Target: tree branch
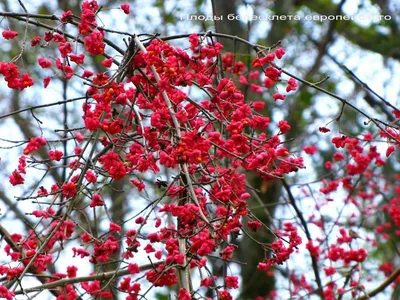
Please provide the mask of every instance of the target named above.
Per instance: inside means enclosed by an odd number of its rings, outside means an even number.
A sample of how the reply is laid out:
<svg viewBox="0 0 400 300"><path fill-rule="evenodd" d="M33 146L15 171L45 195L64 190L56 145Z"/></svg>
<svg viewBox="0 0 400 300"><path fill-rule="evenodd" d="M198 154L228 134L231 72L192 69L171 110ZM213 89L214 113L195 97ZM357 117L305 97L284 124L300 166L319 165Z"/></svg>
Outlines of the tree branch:
<svg viewBox="0 0 400 300"><path fill-rule="evenodd" d="M392 283L393 283L400 274L400 268L398 268L377 287L373 290L369 292L366 292L366 294L362 296L357 298L356 300L364 300L369 299L374 296L383 291Z"/></svg>
<svg viewBox="0 0 400 300"><path fill-rule="evenodd" d="M25 290L16 290L15 293L16 295L25 293L38 292L36 291L50 290L56 287L64 286L70 284L85 282L97 280L106 280L115 277L119 277L130 274L127 269L122 269L124 270L113 271L101 273L93 275L78 277L73 278L63 279L42 285L24 289ZM143 271L152 269L157 266L166 262L164 261L161 261L139 266L139 270Z"/></svg>
<svg viewBox="0 0 400 300"><path fill-rule="evenodd" d="M289 200L295 211L298 218L299 218L303 228L308 240L312 241L311 233L310 232L308 228L308 226L303 214L298 207L296 203L296 201L290 189L290 187L284 179L281 180L289 198ZM315 277L318 288L317 292L322 298L323 296L323 291L322 282L319 274L318 265L316 258L312 255L310 254L312 262L312 267Z"/></svg>

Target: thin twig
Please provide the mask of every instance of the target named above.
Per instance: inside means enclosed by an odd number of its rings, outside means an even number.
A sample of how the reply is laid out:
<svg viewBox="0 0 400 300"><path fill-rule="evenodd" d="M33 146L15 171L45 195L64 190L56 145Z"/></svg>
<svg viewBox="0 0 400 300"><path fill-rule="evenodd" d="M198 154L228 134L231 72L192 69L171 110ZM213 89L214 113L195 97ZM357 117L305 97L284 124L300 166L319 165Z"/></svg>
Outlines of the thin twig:
<svg viewBox="0 0 400 300"><path fill-rule="evenodd" d="M86 97L79 97L75 98L59 101L46 104L32 106L17 110L0 116L0 120L1 119L20 113L27 111L31 111L36 109L48 107L65 104L71 102L73 102L81 100L86 99Z"/></svg>

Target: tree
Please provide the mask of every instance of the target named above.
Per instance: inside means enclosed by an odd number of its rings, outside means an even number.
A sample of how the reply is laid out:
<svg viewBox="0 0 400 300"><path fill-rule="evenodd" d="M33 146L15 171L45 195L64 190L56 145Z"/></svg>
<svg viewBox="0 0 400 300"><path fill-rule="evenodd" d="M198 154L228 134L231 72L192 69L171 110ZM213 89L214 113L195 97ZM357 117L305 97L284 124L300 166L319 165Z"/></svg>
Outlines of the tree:
<svg viewBox="0 0 400 300"><path fill-rule="evenodd" d="M221 32L239 36L243 38L256 37L258 43L272 45L280 41L289 51L285 56L287 64L291 66L309 82L318 82L329 78L324 87L328 90L344 97L351 95L352 99L357 99L359 105L367 105L378 114L384 114L388 121L393 121L390 104L368 87L366 83L359 79L355 74L363 74L361 69L368 63L369 50L383 57L374 56L373 61L381 59L388 63L383 68L395 64L399 27L396 21L396 9L393 1L351 3L347 1L341 1L337 4L332 1L299 1L285 0L272 3L261 1L251 1L254 13L246 18L242 16L241 20L229 18L236 14L241 3L246 9L250 6L249 2L235 1L213 1L215 6L214 13L218 17L222 15L224 19L217 21L226 25L215 26L216 29L223 28ZM286 101L284 106L279 107L279 113L284 115L289 124L297 124L286 134L287 139L296 138L294 143L286 143L289 150L293 147L295 151L314 143L322 137L312 137L319 134L315 124L325 124L327 113L319 103L328 101L320 98L320 93L301 83L297 93ZM255 206L254 213L268 225L274 213L274 204L279 205L282 196L278 181L259 190L264 191L247 201L250 207ZM243 282L242 297L251 299L258 295L267 295L271 291L266 288L266 281L262 274L255 272L254 263L242 267L242 277L251 279ZM341 110L338 102L338 112L334 114L345 116L335 120L340 124L340 131L344 134L354 135L364 130L364 122L348 109ZM315 177L316 181L326 174L321 158L328 162L336 149L323 147L317 155L313 155L314 167L320 175ZM264 253L252 247L253 240L245 236L241 241L242 247L238 250L242 257L256 261L263 257ZM385 175L388 179L396 173L397 165L390 164L385 167ZM345 6L351 4L356 7L359 15L350 16ZM366 80L380 86L375 79L382 76L379 70L374 70L375 76ZM239 46L232 42L224 44L231 51L237 51ZM262 28L267 25L258 19L260 16L269 21L269 29L266 33ZM360 25L358 20L375 18L375 21ZM353 83L354 87L348 84L343 88L344 77ZM386 250L396 256L396 249L390 246ZM252 186L259 187L256 176L253 182L249 177ZM242 249L252 248L251 259L246 250L241 254ZM347 53L344 59L339 59L340 53ZM345 66L348 64L354 66L352 71ZM385 34L376 28L385 28ZM253 96L245 93L246 100ZM331 61L335 64L327 67ZM353 51L357 51L358 55L354 55ZM391 244L396 239L392 237ZM299 136L303 137L299 143ZM364 80L369 77L365 74ZM264 213L267 207L268 214ZM382 205L387 201L383 200ZM335 119L335 115L330 118Z"/></svg>
<svg viewBox="0 0 400 300"><path fill-rule="evenodd" d="M126 297L130 299L161 297L162 287L170 287L169 294L180 299L205 298L232 299L240 281L250 280L244 271L238 278L236 267L250 263L257 266L257 272L272 277L274 271L289 280L290 288L266 295L257 288L250 295L273 298L300 296L333 299L351 296L358 299L366 299L396 286L400 269L395 269L394 258L377 266L378 256L389 247L384 239L396 242L400 196L396 182L386 176L385 164L398 145L398 125L373 116L363 108L325 89L322 83L310 83L281 65L286 51L277 44L266 47L226 33L189 33L182 35L133 34L100 25L103 8L95 1L84 1L80 10L66 10L61 16L30 12L20 0L21 12L0 12L3 17L21 22L1 32L15 58L0 63L0 73L16 105L0 119L14 119L26 138L3 141L14 144L1 156L8 169L8 192L1 195L2 199L27 226L18 231L5 223L0 226L6 257L0 271L3 276L0 291L2 297L12 299L15 294L27 297L32 293L50 293L58 299ZM303 126L295 126L294 114L278 121L274 115L263 115L267 109L284 107L300 84L338 100L341 106L336 122L351 115L367 119L368 131L357 127L347 134L330 134L331 122L319 128L318 137L329 136L336 153L327 153L315 145L302 145L304 153L299 156L290 140L300 140ZM304 168L312 166L309 157L324 155L329 161L317 160L324 175L314 182L300 180ZM244 46L236 49L251 49L249 63L238 60L235 53L224 52L222 38ZM259 194L284 197L284 208L272 214ZM31 97L30 90L42 91L40 102L20 108L20 99ZM380 104L393 121L400 116L396 107L381 98ZM62 101L53 101L46 92L54 86L63 86L64 95ZM247 247L264 254L255 261L236 253ZM310 271L300 275L290 262L302 255L306 258L303 268ZM59 105L63 105L62 127L51 118L52 110ZM120 16L130 13L130 6L123 3L118 11ZM12 209L16 202L9 197L19 193L15 200L25 205L23 210ZM256 176L257 187L252 186L246 177L252 171ZM383 276L369 283L369 277L380 270ZM248 204L251 197L258 200L260 210ZM209 268L211 262L225 266L219 271ZM373 217L384 219L384 226L375 226ZM387 206L378 206L384 197L389 197ZM179 39L185 39L182 49L174 44ZM382 236L372 240L371 233L378 233ZM82 118L70 113L78 109ZM32 37L31 27L39 28ZM69 264L72 257L80 263ZM308 210L301 206L311 202ZM256 101L264 95L267 101ZM388 144L382 150L382 139ZM32 277L36 286L30 287Z"/></svg>

